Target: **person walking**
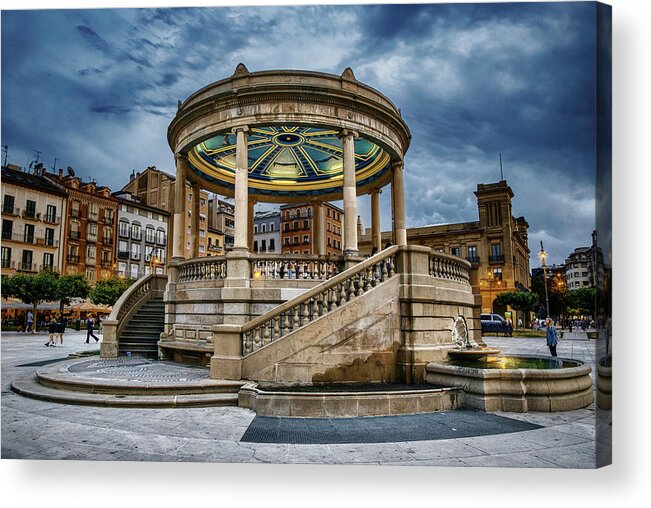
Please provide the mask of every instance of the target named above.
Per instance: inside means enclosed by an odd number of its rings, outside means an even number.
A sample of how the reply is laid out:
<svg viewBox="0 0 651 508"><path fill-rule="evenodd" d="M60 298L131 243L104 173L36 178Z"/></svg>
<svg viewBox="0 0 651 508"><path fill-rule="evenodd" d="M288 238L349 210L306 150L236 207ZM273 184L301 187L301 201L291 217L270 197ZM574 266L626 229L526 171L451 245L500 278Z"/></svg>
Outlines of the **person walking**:
<svg viewBox="0 0 651 508"><path fill-rule="evenodd" d="M99 338L93 333L94 331L94 320L92 316L89 316L86 321L87 332L87 336L86 343L88 344L91 336L95 339L96 343L99 342Z"/></svg>
<svg viewBox="0 0 651 508"><path fill-rule="evenodd" d="M56 346L57 324L56 320L53 318L51 318L48 324L48 328L49 338L48 342L45 343L45 346L50 346L54 347Z"/></svg>
<svg viewBox="0 0 651 508"><path fill-rule="evenodd" d="M558 343L558 338L557 331L554 325L554 321L550 318L546 318L546 336L547 344L550 350L551 355L555 357L557 356L556 347Z"/></svg>
<svg viewBox="0 0 651 508"><path fill-rule="evenodd" d="M61 314L59 319L57 323L56 329L59 341L61 347L63 347L63 343L64 335L67 324L67 319Z"/></svg>
<svg viewBox="0 0 651 508"><path fill-rule="evenodd" d="M28 311L27 318L27 324L25 329L25 333L30 332L35 334L35 330L33 328L33 324L34 320L33 315L31 311Z"/></svg>

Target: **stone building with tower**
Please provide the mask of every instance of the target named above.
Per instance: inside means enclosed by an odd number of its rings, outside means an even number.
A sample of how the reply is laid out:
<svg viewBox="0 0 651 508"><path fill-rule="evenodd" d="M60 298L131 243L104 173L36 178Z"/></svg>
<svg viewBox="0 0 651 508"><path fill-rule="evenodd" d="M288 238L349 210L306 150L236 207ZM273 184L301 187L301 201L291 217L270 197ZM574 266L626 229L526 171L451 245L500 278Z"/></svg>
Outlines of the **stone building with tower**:
<svg viewBox="0 0 651 508"><path fill-rule="evenodd" d="M506 309L495 301L499 293L530 288L531 284L528 241L528 224L524 217L514 217L512 208L513 191L505 180L496 183L478 184L474 193L477 200L478 220L469 222L406 228L407 240L409 244L427 246L438 252L446 253L466 260L471 263L470 280L474 292L482 297L482 313L494 312L503 315ZM360 242L360 252L366 255L371 254L371 231L367 229ZM381 235L382 246L392 241L391 231L384 231Z"/></svg>

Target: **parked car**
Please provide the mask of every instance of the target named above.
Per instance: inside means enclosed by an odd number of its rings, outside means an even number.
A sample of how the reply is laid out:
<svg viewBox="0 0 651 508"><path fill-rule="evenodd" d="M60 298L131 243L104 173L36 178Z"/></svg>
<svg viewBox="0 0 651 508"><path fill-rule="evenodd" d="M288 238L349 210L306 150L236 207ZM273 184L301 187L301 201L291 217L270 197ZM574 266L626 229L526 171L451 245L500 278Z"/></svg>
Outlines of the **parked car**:
<svg viewBox="0 0 651 508"><path fill-rule="evenodd" d="M503 317L497 314L481 314L481 321L482 335L489 333L497 333L495 334L503 333L507 336L512 336L513 330L513 326L506 321Z"/></svg>

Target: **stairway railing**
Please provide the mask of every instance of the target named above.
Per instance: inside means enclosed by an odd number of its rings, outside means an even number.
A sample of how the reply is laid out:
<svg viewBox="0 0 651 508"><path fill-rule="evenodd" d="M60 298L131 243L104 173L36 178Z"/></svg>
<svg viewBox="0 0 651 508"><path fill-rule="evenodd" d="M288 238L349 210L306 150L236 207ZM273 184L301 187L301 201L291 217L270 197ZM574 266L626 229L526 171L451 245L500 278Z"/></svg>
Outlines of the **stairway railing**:
<svg viewBox="0 0 651 508"><path fill-rule="evenodd" d="M108 320L117 322L116 337L119 338L130 317L147 301L156 295L164 292L167 281L167 276L159 274L150 274L137 281L133 284L123 293L114 306Z"/></svg>
<svg viewBox="0 0 651 508"><path fill-rule="evenodd" d="M399 246L392 246L323 282L311 289L243 325L241 331L242 357L250 354L278 339L328 313L385 282L396 274L395 268L396 254L399 250Z"/></svg>
<svg viewBox="0 0 651 508"><path fill-rule="evenodd" d="M432 251L429 256L429 272L432 277L453 280L461 282L469 282L469 271L471 264L466 260L444 253Z"/></svg>

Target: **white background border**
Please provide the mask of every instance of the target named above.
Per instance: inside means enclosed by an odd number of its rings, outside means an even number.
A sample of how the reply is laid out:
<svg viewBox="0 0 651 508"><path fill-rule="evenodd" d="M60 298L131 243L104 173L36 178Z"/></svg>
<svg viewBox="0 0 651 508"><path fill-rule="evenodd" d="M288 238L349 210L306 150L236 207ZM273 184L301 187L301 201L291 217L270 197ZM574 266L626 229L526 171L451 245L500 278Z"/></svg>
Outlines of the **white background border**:
<svg viewBox="0 0 651 508"><path fill-rule="evenodd" d="M651 133L649 126L651 85L649 65L651 58L651 11L648 0L610 0L613 10L613 135L614 141L613 176L613 237L615 378L613 466L595 471L523 469L223 464L193 464L4 460L0 461L0 501L6 506L129 506L137 504L156 506L270 507L281 506L320 507L337 503L342 507L397 506L524 506L528 508L558 506L641 506L649 496L649 405L651 401L645 376L649 370L649 274L649 184ZM130 1L0 1L1 9L117 7L134 7ZM193 1L186 4L197 6L236 5L269 5L261 1ZM138 7L181 6L184 2L134 0ZM281 5L315 3L284 0ZM364 3L329 0L328 4Z"/></svg>

